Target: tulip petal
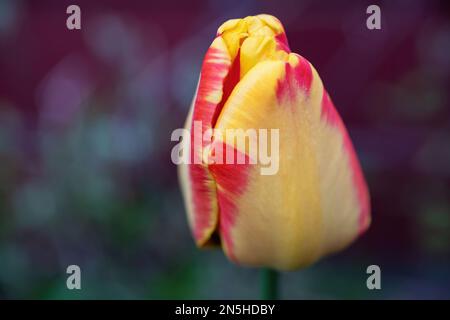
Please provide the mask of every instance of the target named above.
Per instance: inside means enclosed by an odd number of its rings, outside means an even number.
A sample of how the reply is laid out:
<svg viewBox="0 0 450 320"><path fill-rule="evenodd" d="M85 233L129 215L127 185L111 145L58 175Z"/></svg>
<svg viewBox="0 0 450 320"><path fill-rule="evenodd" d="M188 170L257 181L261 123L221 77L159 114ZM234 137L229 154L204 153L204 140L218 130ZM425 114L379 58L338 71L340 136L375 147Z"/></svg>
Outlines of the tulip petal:
<svg viewBox="0 0 450 320"><path fill-rule="evenodd" d="M188 220L195 239L198 246L207 245L217 227L218 219L218 209L215 184L213 179L202 159L203 155L202 138L205 131L212 128L222 107L221 103L233 86L234 79L232 64L233 59L230 55L223 39L218 35L206 53L196 94L185 127L191 131L190 149L191 163L179 165L179 172L184 198L188 213ZM199 132L196 133L196 122L200 124Z"/></svg>
<svg viewBox="0 0 450 320"><path fill-rule="evenodd" d="M279 269L293 269L308 265L325 255L339 250L350 244L370 224L368 191L355 153L347 132L317 73L307 60L298 55L290 53L286 60L268 60L255 64L235 86L220 112L215 128L224 132L215 137L215 143L226 143L226 129L252 129L256 128L279 129L279 152L278 173L271 175L261 175L262 164L250 165L209 164L209 170L215 180L218 200L220 233L225 251L229 258L245 265L258 266L269 266ZM234 152L248 154L248 148L243 149L236 145L228 145Z"/></svg>

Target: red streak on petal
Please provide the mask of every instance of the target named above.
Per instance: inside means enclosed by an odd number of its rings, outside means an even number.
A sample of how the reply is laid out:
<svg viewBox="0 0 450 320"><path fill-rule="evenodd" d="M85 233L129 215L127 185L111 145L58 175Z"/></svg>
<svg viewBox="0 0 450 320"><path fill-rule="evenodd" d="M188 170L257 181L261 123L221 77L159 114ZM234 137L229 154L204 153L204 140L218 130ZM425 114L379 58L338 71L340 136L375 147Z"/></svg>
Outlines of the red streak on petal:
<svg viewBox="0 0 450 320"><path fill-rule="evenodd" d="M352 171L352 175L353 183L356 188L358 201L360 206L359 223L359 235L367 229L369 220L369 197L368 188L363 175L361 167L352 143L347 131L334 105L325 89L323 90L322 105L322 110L321 117L328 123L333 126L338 127L343 138L344 147L349 157L349 164Z"/></svg>
<svg viewBox="0 0 450 320"><path fill-rule="evenodd" d="M290 49L287 38L285 33L284 32L277 35L276 34L275 40L277 44L277 49L279 50L283 50L289 53L291 52Z"/></svg>
<svg viewBox="0 0 450 320"><path fill-rule="evenodd" d="M276 92L278 100L281 101L287 98L293 102L299 92L304 92L307 94L309 94L312 82L312 71L310 63L305 59L297 54L299 60L298 64L293 68L290 63L286 61L285 68L285 73L284 78L278 81Z"/></svg>
<svg viewBox="0 0 450 320"><path fill-rule="evenodd" d="M205 56L202 68L200 81L194 107L191 128L191 160L194 161L194 157L201 157L203 145L199 145L194 142L194 121L202 121L202 126L201 134L202 138L206 130L213 128L222 109L225 103L239 79L240 67L239 60L239 54L230 67L229 57L227 52L223 52L211 46ZM211 177L207 169L204 165L194 163L189 165L189 171L192 193L192 198L194 209L194 236L197 240L203 237L204 231L212 227L211 225L212 203L215 199L214 190L211 190ZM222 94L221 100L218 104L210 102L207 98L213 92Z"/></svg>
<svg viewBox="0 0 450 320"><path fill-rule="evenodd" d="M191 127L191 161L194 162L196 157L201 157L202 151L202 145L195 144L194 137L194 121L201 121L202 126L201 135L208 129L212 127L217 105L207 100L208 95L212 92L222 92L223 84L225 78L227 74L228 66L225 59L223 63L211 62L224 59L224 52L212 47L208 49L205 56L200 79L197 96L195 102ZM211 229L211 216L213 212L212 202L215 196L208 183L212 179L207 169L203 164L193 163L189 165L189 174L194 212L194 236L196 240L203 238L205 230Z"/></svg>
<svg viewBox="0 0 450 320"><path fill-rule="evenodd" d="M239 49L235 58L233 62L223 83L223 94L222 98L220 102L217 106L212 120L212 126L214 127L217 121L219 115L234 88L240 80L240 49Z"/></svg>
<svg viewBox="0 0 450 320"><path fill-rule="evenodd" d="M323 91L322 102L322 106L321 117L328 123L334 126L340 126L340 122L341 122L340 118L329 95L325 89Z"/></svg>
<svg viewBox="0 0 450 320"><path fill-rule="evenodd" d="M236 200L245 192L248 182L248 178L250 165L248 156L243 154L232 146L223 143L224 149L224 154L232 153L234 154L235 164L213 164L209 165L209 169L215 180L217 185L217 195L219 206L219 229L222 241L226 244L228 255L232 260L236 261L236 260L233 254L233 241L231 233L231 230L234 225L237 213ZM238 157L245 157L245 163L241 164L235 163Z"/></svg>
<svg viewBox="0 0 450 320"><path fill-rule="evenodd" d="M210 46L205 56L202 68L200 81L194 107L193 121L202 121L202 133L213 126L213 121L217 106L218 105L209 101L206 98L213 92L223 92L223 85L228 73L229 65L225 59L222 64L213 60L221 60L226 58L223 52Z"/></svg>
<svg viewBox="0 0 450 320"><path fill-rule="evenodd" d="M208 179L212 179L208 175L208 171L202 165L196 164L192 164L189 166L189 170L192 192L192 200L194 205L195 211L194 229L193 231L196 241L204 237L204 231L211 227L212 196L213 196L210 189L207 184Z"/></svg>

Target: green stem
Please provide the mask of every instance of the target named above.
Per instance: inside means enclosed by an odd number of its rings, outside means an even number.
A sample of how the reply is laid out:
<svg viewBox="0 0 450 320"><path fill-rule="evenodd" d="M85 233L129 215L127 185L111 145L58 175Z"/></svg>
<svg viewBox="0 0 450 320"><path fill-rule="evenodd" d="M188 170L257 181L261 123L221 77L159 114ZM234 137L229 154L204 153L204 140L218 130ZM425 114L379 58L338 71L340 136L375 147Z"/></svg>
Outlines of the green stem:
<svg viewBox="0 0 450 320"><path fill-rule="evenodd" d="M262 299L267 300L274 300L278 299L278 275L277 271L270 269L263 269L261 272L261 289Z"/></svg>

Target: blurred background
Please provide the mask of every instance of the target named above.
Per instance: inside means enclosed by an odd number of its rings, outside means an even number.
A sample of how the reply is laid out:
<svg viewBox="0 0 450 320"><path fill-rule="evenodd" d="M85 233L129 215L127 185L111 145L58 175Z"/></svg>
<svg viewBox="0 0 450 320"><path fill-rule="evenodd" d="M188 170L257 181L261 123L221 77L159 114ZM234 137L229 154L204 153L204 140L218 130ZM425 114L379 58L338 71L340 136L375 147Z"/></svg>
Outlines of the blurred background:
<svg viewBox="0 0 450 320"><path fill-rule="evenodd" d="M210 0L170 1L0 1L0 298L81 299L259 298L259 270L238 267L228 262L220 251L199 251L195 247L188 229L175 167L170 160L171 132L183 125L195 88L204 54L221 23L228 19L263 13L276 15L285 26L292 51L300 53L314 64L346 123L365 172L372 198L373 223L368 232L348 250L328 258L305 270L281 274L282 297L288 299L385 299L450 298L450 12L450 6L444 1L359 1L340 3L333 1L214 1ZM381 7L382 29L373 31L366 29L366 6L375 3ZM366 267L372 264L380 265L382 290L369 291L366 287ZM82 291L66 289L66 267L72 264L80 265ZM81 30L68 30L66 9L72 3L81 7Z"/></svg>

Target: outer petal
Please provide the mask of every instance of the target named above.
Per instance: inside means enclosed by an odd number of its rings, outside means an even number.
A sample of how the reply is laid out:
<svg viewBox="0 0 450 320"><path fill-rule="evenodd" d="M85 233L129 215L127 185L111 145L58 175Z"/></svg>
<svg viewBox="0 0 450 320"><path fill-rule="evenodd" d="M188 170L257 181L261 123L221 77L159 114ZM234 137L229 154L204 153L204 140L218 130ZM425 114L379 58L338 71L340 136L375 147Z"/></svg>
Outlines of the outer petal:
<svg viewBox="0 0 450 320"><path fill-rule="evenodd" d="M215 184L206 166L202 161L202 137L205 131L213 127L222 107L221 103L227 90L227 80L231 75L232 59L222 37L218 36L212 43L205 56L197 90L185 127L191 131L190 152L191 164L183 164L179 166L179 174L185 203L188 213L188 220L197 245L202 246L207 244L216 228L218 221L218 209ZM202 125L197 128L196 123Z"/></svg>
<svg viewBox="0 0 450 320"><path fill-rule="evenodd" d="M286 61L272 60L258 63L244 76L234 89L224 106L215 126L222 131L223 141L217 136L214 143L226 141L226 129L242 129L263 128L280 130L279 171L274 175L260 175L260 165L229 165L215 164L208 166L217 186L217 194L220 210L220 232L226 254L232 259L242 264L256 266L270 266L280 269L293 269L310 264L328 253L340 250L351 243L370 224L368 191L351 142L345 128L327 94L317 73L306 59L291 53ZM236 145L227 145L237 153L245 153L249 150L238 150Z"/></svg>

